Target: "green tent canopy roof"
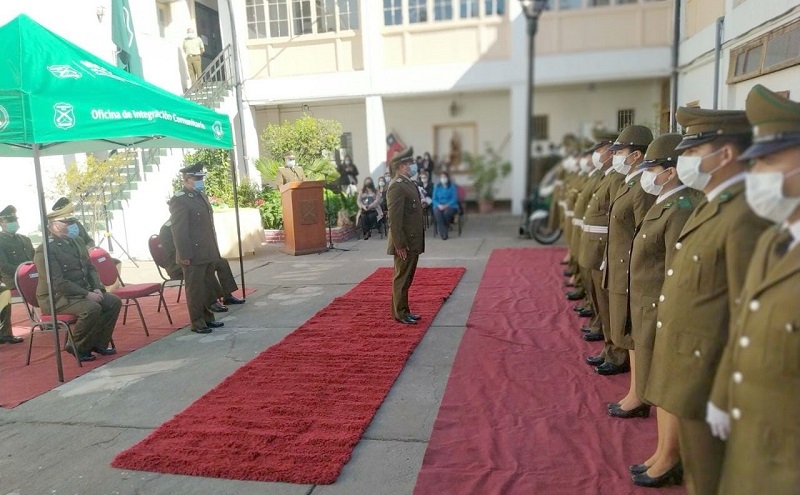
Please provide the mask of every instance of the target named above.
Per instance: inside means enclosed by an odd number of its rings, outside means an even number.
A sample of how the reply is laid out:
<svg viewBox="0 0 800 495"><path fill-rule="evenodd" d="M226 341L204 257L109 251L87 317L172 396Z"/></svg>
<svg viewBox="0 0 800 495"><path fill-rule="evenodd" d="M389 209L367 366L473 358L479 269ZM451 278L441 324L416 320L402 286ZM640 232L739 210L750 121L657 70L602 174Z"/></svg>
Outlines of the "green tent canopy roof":
<svg viewBox="0 0 800 495"><path fill-rule="evenodd" d="M41 155L57 155L132 147L147 148L232 148L232 135L229 117L157 87L114 66L54 34L25 15L21 15L0 28L0 53L4 54L0 66L0 156L32 156L32 146L39 143Z"/></svg>

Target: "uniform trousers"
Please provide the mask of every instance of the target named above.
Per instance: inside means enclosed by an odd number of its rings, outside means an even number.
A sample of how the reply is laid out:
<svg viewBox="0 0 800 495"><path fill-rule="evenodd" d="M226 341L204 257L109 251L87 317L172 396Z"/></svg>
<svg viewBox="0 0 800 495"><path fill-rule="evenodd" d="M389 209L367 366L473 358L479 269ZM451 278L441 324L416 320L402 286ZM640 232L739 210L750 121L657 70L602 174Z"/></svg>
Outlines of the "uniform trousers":
<svg viewBox="0 0 800 495"><path fill-rule="evenodd" d="M225 297L238 290L238 286L236 282L228 261L224 259L221 259L214 263L214 269L216 274L213 281L212 288L213 296L211 302L212 303L219 298Z"/></svg>
<svg viewBox="0 0 800 495"><path fill-rule="evenodd" d="M84 298L67 298L67 303L56 307L56 314L71 314L77 316L78 320L72 327L72 333L74 340L72 344L77 353L81 355L89 353L93 347L106 349L111 341L113 332L122 304L120 298L110 293L105 292L99 304ZM41 310L45 314L51 314L48 299L46 303L40 301Z"/></svg>
<svg viewBox="0 0 800 495"><path fill-rule="evenodd" d="M419 253L414 253L409 251L405 260L394 254L394 274L392 284L392 314L395 319L401 320L408 316L410 312L408 301L408 292L413 280L419 257Z"/></svg>
<svg viewBox="0 0 800 495"><path fill-rule="evenodd" d="M628 357L628 352L624 349L615 346L611 340L609 304L609 294L607 290L603 288L603 271L592 269L592 292L594 295L595 313L600 316L601 327L604 339L604 347L601 355L605 362L615 365L620 366L624 364Z"/></svg>
<svg viewBox="0 0 800 495"><path fill-rule="evenodd" d="M12 332L11 311L11 303L10 305L11 293L9 290L0 291L0 314L0 337L9 337L13 336Z"/></svg>
<svg viewBox="0 0 800 495"><path fill-rule="evenodd" d="M632 336L628 294L609 291L609 316L612 342L617 347L627 350L634 350L634 342Z"/></svg>
<svg viewBox="0 0 800 495"><path fill-rule="evenodd" d="M208 262L210 263L183 265L183 269L186 299L192 329L201 329L207 327L208 322L214 321L214 315L207 308L209 302L214 300L214 284L217 284L215 274L216 262Z"/></svg>
<svg viewBox="0 0 800 495"><path fill-rule="evenodd" d="M688 495L718 495L718 486L725 454L725 442L713 436L707 423L703 420L678 418L678 426L681 460L684 470L685 483Z"/></svg>
<svg viewBox="0 0 800 495"><path fill-rule="evenodd" d="M202 73L202 55L188 55L186 58L189 73L192 84L199 78Z"/></svg>

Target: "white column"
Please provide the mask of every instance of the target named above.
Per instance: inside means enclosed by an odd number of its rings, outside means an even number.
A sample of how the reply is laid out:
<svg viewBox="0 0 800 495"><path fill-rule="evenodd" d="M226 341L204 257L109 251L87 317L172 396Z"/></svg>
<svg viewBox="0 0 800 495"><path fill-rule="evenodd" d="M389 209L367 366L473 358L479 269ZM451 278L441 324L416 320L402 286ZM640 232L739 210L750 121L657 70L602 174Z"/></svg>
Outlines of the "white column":
<svg viewBox="0 0 800 495"><path fill-rule="evenodd" d="M510 120L511 138L509 151L512 167L510 180L511 184L511 198L512 214L518 215L522 213L522 201L525 195L526 183L525 185L526 173L527 136L525 134L527 114L527 95L528 91L527 82L514 84L511 86L510 103Z"/></svg>
<svg viewBox="0 0 800 495"><path fill-rule="evenodd" d="M370 175L374 177L384 169L386 156L386 137L387 133L384 112L382 96L369 96L365 98L366 116L367 142L367 152Z"/></svg>

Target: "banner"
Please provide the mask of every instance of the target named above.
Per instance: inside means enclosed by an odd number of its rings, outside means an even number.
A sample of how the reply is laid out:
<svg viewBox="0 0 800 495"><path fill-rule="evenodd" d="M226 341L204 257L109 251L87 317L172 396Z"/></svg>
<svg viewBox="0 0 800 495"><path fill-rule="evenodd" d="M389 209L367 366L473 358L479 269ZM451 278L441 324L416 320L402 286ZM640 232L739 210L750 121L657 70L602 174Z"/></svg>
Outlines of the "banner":
<svg viewBox="0 0 800 495"><path fill-rule="evenodd" d="M143 73L141 60L139 55L131 13L128 0L112 0L112 40L117 48L117 66L134 75L143 79Z"/></svg>

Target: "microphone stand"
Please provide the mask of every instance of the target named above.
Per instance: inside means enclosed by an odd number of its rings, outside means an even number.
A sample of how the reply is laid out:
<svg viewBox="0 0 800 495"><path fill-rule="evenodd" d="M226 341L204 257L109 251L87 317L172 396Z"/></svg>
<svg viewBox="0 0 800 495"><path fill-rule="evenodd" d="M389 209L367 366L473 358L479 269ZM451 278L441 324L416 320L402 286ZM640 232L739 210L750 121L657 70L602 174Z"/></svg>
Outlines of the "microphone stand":
<svg viewBox="0 0 800 495"><path fill-rule="evenodd" d="M329 205L327 196L325 193L325 189L327 189L327 184L330 182L328 174L325 177L326 182L326 186L323 190L323 194L325 215L325 220L327 225L328 235L328 239L329 243L326 251L337 251L348 252L352 249L339 248L334 246L332 238L332 228L331 223L328 219L328 207Z"/></svg>

